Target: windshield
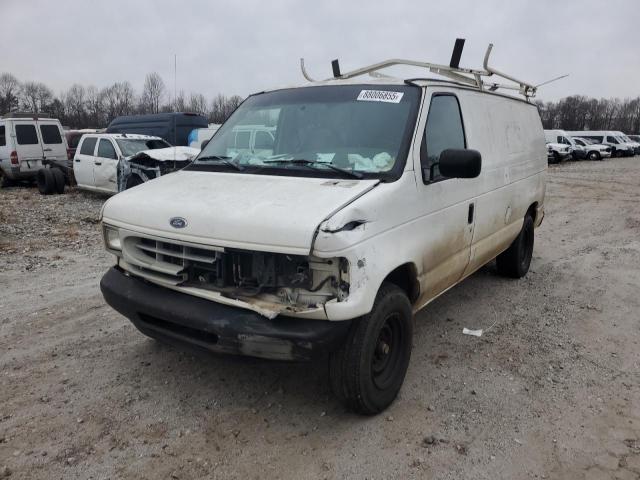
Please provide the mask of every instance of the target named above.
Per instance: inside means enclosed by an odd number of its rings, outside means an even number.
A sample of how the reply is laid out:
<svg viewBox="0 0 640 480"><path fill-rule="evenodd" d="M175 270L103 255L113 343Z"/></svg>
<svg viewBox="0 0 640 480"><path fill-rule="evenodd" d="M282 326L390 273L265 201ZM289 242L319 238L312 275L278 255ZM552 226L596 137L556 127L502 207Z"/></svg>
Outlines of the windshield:
<svg viewBox="0 0 640 480"><path fill-rule="evenodd" d="M282 90L251 96L242 104L212 138L189 169L230 169L246 173L263 173L331 177L348 175L359 178L389 176L398 176L404 166L417 113L421 92L419 88L403 85L346 85L297 88Z"/></svg>
<svg viewBox="0 0 640 480"><path fill-rule="evenodd" d="M134 155L144 150L150 150L171 147L168 143L160 139L116 139L117 144L125 157Z"/></svg>

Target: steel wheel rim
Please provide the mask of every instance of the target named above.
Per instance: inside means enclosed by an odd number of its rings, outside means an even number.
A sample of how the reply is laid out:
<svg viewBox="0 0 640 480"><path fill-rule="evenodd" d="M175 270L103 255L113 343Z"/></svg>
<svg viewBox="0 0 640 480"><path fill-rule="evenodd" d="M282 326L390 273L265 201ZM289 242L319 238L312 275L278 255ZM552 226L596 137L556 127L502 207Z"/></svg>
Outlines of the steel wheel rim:
<svg viewBox="0 0 640 480"><path fill-rule="evenodd" d="M371 363L371 375L373 383L378 389L383 390L387 389L393 382L396 376L396 371L402 360L402 339L404 335L404 331L399 313L391 313L386 319L378 334L374 347Z"/></svg>

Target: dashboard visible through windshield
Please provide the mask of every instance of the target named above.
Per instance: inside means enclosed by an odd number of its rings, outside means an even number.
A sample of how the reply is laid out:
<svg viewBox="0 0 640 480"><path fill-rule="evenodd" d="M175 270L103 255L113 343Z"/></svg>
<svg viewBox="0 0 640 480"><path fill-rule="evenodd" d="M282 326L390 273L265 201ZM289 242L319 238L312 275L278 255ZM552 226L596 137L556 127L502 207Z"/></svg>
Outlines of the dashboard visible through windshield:
<svg viewBox="0 0 640 480"><path fill-rule="evenodd" d="M188 168L204 170L229 170L247 173L271 173L285 175L323 176L327 177L346 176L361 178L398 176L404 166L417 114L421 91L418 87L402 85L343 85L287 89L251 96L241 105L220 129Z"/></svg>

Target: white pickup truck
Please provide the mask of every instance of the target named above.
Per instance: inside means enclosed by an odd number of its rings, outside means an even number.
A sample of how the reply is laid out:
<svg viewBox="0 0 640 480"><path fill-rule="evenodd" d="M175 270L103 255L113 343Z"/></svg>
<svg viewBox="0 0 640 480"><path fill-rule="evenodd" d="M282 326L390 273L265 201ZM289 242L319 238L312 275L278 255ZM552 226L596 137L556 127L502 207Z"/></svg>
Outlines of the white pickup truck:
<svg viewBox="0 0 640 480"><path fill-rule="evenodd" d="M145 334L164 341L218 352L284 360L305 360L328 351L333 392L352 410L371 415L385 409L398 394L409 364L413 337L413 314L496 257L498 272L513 279L526 275L532 258L535 229L543 220L547 162L543 130L536 106L528 100L491 92L484 85L422 79L363 78L359 75L380 68L380 64L323 81L258 93L246 99L187 168L116 195L105 203L101 216L105 246L116 262L100 281L105 300ZM255 125L258 119L275 137L268 149L238 151L236 134L245 125ZM439 70L463 75L469 72L441 65ZM520 91L535 92L535 87L523 84ZM490 74L484 69L468 82Z"/></svg>
<svg viewBox="0 0 640 480"><path fill-rule="evenodd" d="M73 167L74 175L79 188L94 191L108 193L117 193L188 165L192 159L199 153L199 149L187 147L173 147L161 138L147 135L95 133L83 135L74 156Z"/></svg>

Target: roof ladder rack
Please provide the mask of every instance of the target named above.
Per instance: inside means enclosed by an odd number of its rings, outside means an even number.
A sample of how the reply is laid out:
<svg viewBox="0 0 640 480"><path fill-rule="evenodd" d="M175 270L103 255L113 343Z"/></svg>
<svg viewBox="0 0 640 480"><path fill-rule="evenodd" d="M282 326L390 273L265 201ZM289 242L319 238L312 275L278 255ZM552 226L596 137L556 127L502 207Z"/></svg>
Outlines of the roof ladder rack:
<svg viewBox="0 0 640 480"><path fill-rule="evenodd" d="M473 69L458 67L464 45L465 39L456 39L455 45L449 65L445 65L402 59L391 59L347 72L341 72L338 60L332 60L333 77L322 81L339 80L344 80L366 74L370 74L376 77L383 77L384 75L378 73L379 70L393 66L399 65L419 67L428 69L432 73L437 74L480 90L494 91L498 89L506 89L516 91L527 99L534 97L538 86L523 81L489 66L489 58L494 44L489 44L484 57L483 69ZM303 59L301 57L300 64L303 77L311 82L315 81L307 73ZM493 76L512 83L499 83L487 81Z"/></svg>

